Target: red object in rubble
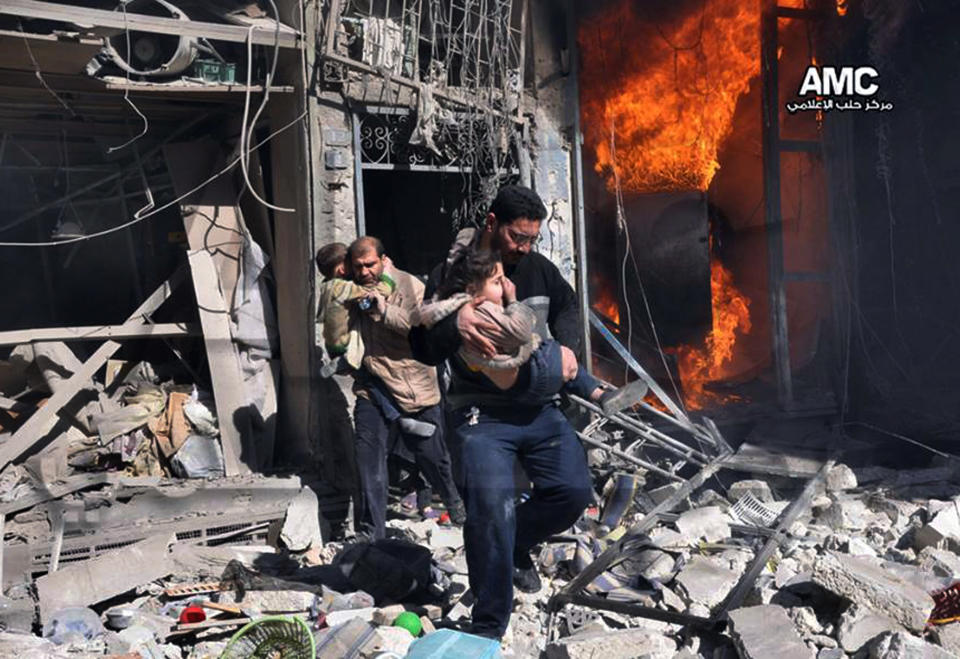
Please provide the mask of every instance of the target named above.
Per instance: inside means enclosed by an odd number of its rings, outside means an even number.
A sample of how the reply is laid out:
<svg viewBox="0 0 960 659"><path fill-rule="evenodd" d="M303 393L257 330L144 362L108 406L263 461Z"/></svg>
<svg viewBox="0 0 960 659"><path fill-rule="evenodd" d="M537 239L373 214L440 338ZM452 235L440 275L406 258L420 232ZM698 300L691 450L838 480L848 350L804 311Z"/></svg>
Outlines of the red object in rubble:
<svg viewBox="0 0 960 659"><path fill-rule="evenodd" d="M936 604L928 620L928 624L943 624L960 620L960 581L950 586L930 594Z"/></svg>
<svg viewBox="0 0 960 659"><path fill-rule="evenodd" d="M448 512L443 512L438 519L438 524L446 525L452 523Z"/></svg>
<svg viewBox="0 0 960 659"><path fill-rule="evenodd" d="M201 606L191 605L184 608L180 614L179 621L182 624L187 624L203 622L206 620L206 615L204 610Z"/></svg>

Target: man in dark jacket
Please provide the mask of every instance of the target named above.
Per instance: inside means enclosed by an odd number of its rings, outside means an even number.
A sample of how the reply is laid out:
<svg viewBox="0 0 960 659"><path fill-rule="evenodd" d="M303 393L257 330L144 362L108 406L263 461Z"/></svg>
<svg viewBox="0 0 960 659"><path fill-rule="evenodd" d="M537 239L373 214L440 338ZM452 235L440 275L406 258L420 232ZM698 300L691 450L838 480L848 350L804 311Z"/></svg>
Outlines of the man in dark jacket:
<svg viewBox="0 0 960 659"><path fill-rule="evenodd" d="M505 186L499 190L482 229L461 231L446 262L434 269L424 297L429 298L460 251L475 245L500 251L506 276L516 285L517 299L530 306L538 317L537 331L543 339L554 338L522 367L516 385L503 392L481 373L472 370L455 354L463 343L491 357L496 351L487 336L498 329L477 317L471 304L428 330L414 327L409 335L415 358L435 365L449 359L451 380L447 398L452 428L460 445L463 492L467 509L465 544L471 590L475 596L472 632L496 638L503 636L512 610L513 585L528 593L540 590L540 582L530 554L532 547L574 523L593 497L585 453L569 423L556 404L556 395L564 382L574 377L578 368L575 355L580 345L580 326L575 293L552 262L530 249L537 243L546 208L535 192L520 186ZM518 461L534 486L529 500L514 507L514 465ZM531 402L531 391L540 398Z"/></svg>

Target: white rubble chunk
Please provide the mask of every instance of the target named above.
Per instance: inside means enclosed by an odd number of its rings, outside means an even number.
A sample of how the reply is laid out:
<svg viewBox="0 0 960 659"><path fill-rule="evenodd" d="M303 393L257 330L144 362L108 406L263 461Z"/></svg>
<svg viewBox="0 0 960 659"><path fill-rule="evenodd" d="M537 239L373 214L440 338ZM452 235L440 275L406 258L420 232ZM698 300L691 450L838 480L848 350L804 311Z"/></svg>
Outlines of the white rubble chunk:
<svg viewBox="0 0 960 659"><path fill-rule="evenodd" d="M647 659L672 659L677 651L677 644L673 639L645 629L626 629L612 632L588 633L578 634L561 639L547 646L546 651L546 659L634 659L641 656Z"/></svg>
<svg viewBox="0 0 960 659"><path fill-rule="evenodd" d="M752 607L740 608L729 613L730 627L730 634L742 659L769 659L773 657L780 659L813 659L814 654L803 641L797 632L786 610L777 605L761 605Z"/></svg>
<svg viewBox="0 0 960 659"><path fill-rule="evenodd" d="M839 463L833 466L828 472L825 483L827 491L834 492L854 489L858 487L858 481L852 469L845 464Z"/></svg>
<svg viewBox="0 0 960 659"><path fill-rule="evenodd" d="M731 532L727 517L720 507L710 506L696 509L682 513L676 521L675 525L688 544L694 544L701 539L711 542L717 542L730 537Z"/></svg>

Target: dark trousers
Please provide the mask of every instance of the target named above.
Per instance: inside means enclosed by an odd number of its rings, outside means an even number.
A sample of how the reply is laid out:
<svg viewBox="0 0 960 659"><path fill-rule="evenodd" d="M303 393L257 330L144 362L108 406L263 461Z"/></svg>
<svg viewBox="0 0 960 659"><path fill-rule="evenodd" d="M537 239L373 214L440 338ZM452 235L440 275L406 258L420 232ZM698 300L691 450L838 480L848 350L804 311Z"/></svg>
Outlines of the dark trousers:
<svg viewBox="0 0 960 659"><path fill-rule="evenodd" d="M459 500L459 496L454 486L449 455L442 440L442 414L439 406L433 406L406 416L437 425L437 429L431 437L418 437L401 432L397 424L388 422L381 410L368 400L358 397L354 411L356 446L356 460L360 483L360 503L356 516L358 529L369 533L373 539L385 538L385 527L388 479L387 458L392 440L403 441L420 471L430 485L438 492L445 503L449 505Z"/></svg>
<svg viewBox="0 0 960 659"><path fill-rule="evenodd" d="M488 414L482 411L472 426L468 408L453 413L454 429L462 449L463 478L467 520L464 530L470 586L476 598L473 610L474 631L503 636L512 610L513 592L513 573L515 557L525 557L533 546L571 526L594 497L585 452L568 421L556 407L551 405L530 410L509 410ZM514 507L514 466L518 459L533 485L531 498Z"/></svg>

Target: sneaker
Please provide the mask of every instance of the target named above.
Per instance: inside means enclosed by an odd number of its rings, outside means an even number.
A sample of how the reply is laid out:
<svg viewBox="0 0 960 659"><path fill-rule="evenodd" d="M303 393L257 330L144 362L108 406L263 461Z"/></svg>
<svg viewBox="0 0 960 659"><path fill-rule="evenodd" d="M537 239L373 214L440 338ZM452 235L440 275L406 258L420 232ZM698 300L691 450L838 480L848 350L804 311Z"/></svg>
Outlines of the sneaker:
<svg viewBox="0 0 960 659"><path fill-rule="evenodd" d="M611 416L616 414L625 409L630 407L643 400L648 391L648 386L644 380L635 380L618 389L606 392L601 395L599 402L601 407L606 415Z"/></svg>
<svg viewBox="0 0 960 659"><path fill-rule="evenodd" d="M527 568L514 567L513 582L515 587L522 592L527 593L535 593L541 590L542 586L540 578L535 566Z"/></svg>

